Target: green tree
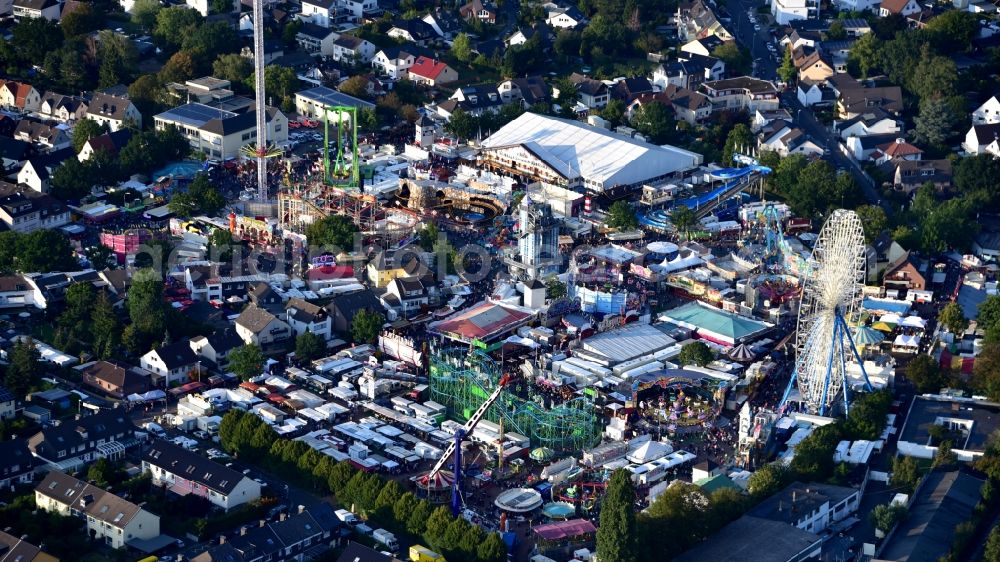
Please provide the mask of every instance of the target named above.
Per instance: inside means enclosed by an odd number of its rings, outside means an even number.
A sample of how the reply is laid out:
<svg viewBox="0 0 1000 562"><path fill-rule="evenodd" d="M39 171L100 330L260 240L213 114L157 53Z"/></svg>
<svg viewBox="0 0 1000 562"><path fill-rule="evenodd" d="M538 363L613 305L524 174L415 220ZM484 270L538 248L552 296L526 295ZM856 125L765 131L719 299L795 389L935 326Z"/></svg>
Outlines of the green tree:
<svg viewBox="0 0 1000 562"><path fill-rule="evenodd" d="M426 530L426 526L432 512L432 507L426 500L420 499L406 520L406 529L408 533L419 536L424 534Z"/></svg>
<svg viewBox="0 0 1000 562"><path fill-rule="evenodd" d="M305 232L308 242L313 248L328 247L338 251L350 251L354 246L354 236L358 232L358 228L349 217L341 215L330 215L308 225Z"/></svg>
<svg viewBox="0 0 1000 562"><path fill-rule="evenodd" d="M993 401L1000 401L1000 342L993 340L986 343L977 357L973 370L973 376L971 382L973 388Z"/></svg>
<svg viewBox="0 0 1000 562"><path fill-rule="evenodd" d="M596 538L596 551L602 562L635 562L638 558L638 547L636 539L635 500L635 493L629 472L619 469L613 473L606 490L600 512L600 523Z"/></svg>
<svg viewBox="0 0 1000 562"><path fill-rule="evenodd" d="M44 60L47 54L58 51L64 42L64 35L57 23L50 21L45 18L27 18L20 21L11 28L12 37L11 44L14 45L19 59L23 61L31 61L33 65Z"/></svg>
<svg viewBox="0 0 1000 562"><path fill-rule="evenodd" d="M342 503L346 503L346 499L341 497L341 493L346 489L347 485L358 471L348 461L341 461L336 464L331 471L329 476L328 483L331 491Z"/></svg>
<svg viewBox="0 0 1000 562"><path fill-rule="evenodd" d="M546 297L549 299L558 299L567 295L567 285L559 281L558 277L552 275L546 282Z"/></svg>
<svg viewBox="0 0 1000 562"><path fill-rule="evenodd" d="M726 64L726 70L734 73L734 75L746 75L750 73L751 67L751 58L750 54L747 50L740 47L733 39L722 43L711 52L712 56L721 60Z"/></svg>
<svg viewBox="0 0 1000 562"><path fill-rule="evenodd" d="M866 242L870 244L888 227L888 219L883 208L875 205L863 205L856 208L855 211L861 221L864 231Z"/></svg>
<svg viewBox="0 0 1000 562"><path fill-rule="evenodd" d="M936 206L932 212L924 217L921 226L921 248L929 252L938 252L953 248L963 251L970 247L979 230L979 223L970 220L972 210L970 201L963 199L951 199Z"/></svg>
<svg viewBox="0 0 1000 562"><path fill-rule="evenodd" d="M178 51L171 56L161 69L159 75L159 80L164 83L175 82L184 82L194 77L196 70L196 65L191 53L184 51Z"/></svg>
<svg viewBox="0 0 1000 562"><path fill-rule="evenodd" d="M142 270L133 276L133 283L129 290L128 297L126 302L133 332L131 344L136 347L129 350L135 354L141 354L150 350L156 342L162 341L165 327L165 306L163 298L163 282L155 277L151 270Z"/></svg>
<svg viewBox="0 0 1000 562"><path fill-rule="evenodd" d="M906 375L909 380L915 384L919 392L924 393L937 393L948 381L932 357L922 354L920 354L909 363L906 368Z"/></svg>
<svg viewBox="0 0 1000 562"><path fill-rule="evenodd" d="M310 361L321 358L325 353L326 347L324 339L308 330L297 336L295 350L296 358L305 361Z"/></svg>
<svg viewBox="0 0 1000 562"><path fill-rule="evenodd" d="M109 129L106 125L90 119L84 119L78 121L74 127L72 135L72 144L74 152L79 153L88 139L107 133Z"/></svg>
<svg viewBox="0 0 1000 562"><path fill-rule="evenodd" d="M439 240L440 234L436 225L432 222L428 222L424 227L417 231L417 242L424 251L432 251Z"/></svg>
<svg viewBox="0 0 1000 562"><path fill-rule="evenodd" d="M950 53L970 50L979 30L978 18L976 14L960 10L948 10L933 18L927 23L926 34L930 36L937 52Z"/></svg>
<svg viewBox="0 0 1000 562"><path fill-rule="evenodd" d="M488 534L485 540L479 546L477 550L477 557L480 562L505 562L507 559L507 551L506 546L499 534L494 532Z"/></svg>
<svg viewBox="0 0 1000 562"><path fill-rule="evenodd" d="M210 216L215 214L225 206L225 199L213 185L209 181L207 174L203 173L197 173L188 188L188 193L194 200L199 211Z"/></svg>
<svg viewBox="0 0 1000 562"><path fill-rule="evenodd" d="M351 321L351 331L354 342L361 344L374 343L380 332L385 321L384 317L380 312L364 309L356 314Z"/></svg>
<svg viewBox="0 0 1000 562"><path fill-rule="evenodd" d="M932 467L949 466L954 465L958 460L957 456L952 449L952 442L948 440L945 440L940 442L933 458Z"/></svg>
<svg viewBox="0 0 1000 562"><path fill-rule="evenodd" d="M286 24L282 30L282 40L287 47L295 47L297 42L297 37L303 25L302 21L297 19L293 19Z"/></svg>
<svg viewBox="0 0 1000 562"><path fill-rule="evenodd" d="M774 462L763 466L751 474L748 483L747 491L755 498L762 499L770 496L776 493L785 487L791 480L790 472L786 466L779 462Z"/></svg>
<svg viewBox="0 0 1000 562"><path fill-rule="evenodd" d="M955 135L958 119L947 100L940 96L921 99L919 114L914 118L916 139L920 142L930 145L939 149L945 146L946 142Z"/></svg>
<svg viewBox="0 0 1000 562"><path fill-rule="evenodd" d="M73 249L65 235L58 230L40 229L17 237L17 262L18 270L25 273L32 272L46 273L57 271L73 271L79 268L79 264L75 258Z"/></svg>
<svg viewBox="0 0 1000 562"><path fill-rule="evenodd" d="M392 506L393 512L393 517L399 526L404 529L407 521L416 508L418 501L413 492L408 491L401 494Z"/></svg>
<svg viewBox="0 0 1000 562"><path fill-rule="evenodd" d="M898 456L893 458L891 478L890 484L893 488L897 487L904 490L908 493L912 493L915 489L921 477L919 466L914 458L909 456Z"/></svg>
<svg viewBox="0 0 1000 562"><path fill-rule="evenodd" d="M445 131L455 136L460 140L472 138L476 134L477 122L476 118L464 110L460 108L454 111L444 127Z"/></svg>
<svg viewBox="0 0 1000 562"><path fill-rule="evenodd" d="M635 211L627 201L619 200L614 203L609 207L606 222L607 226L622 231L635 230L638 226L638 220Z"/></svg>
<svg viewBox="0 0 1000 562"><path fill-rule="evenodd" d="M195 197L189 193L177 193L172 196L168 204L169 211L179 217L185 218L196 214L198 210L198 203Z"/></svg>
<svg viewBox="0 0 1000 562"><path fill-rule="evenodd" d="M680 353L677 358L678 362L682 365L695 365L703 367L709 363L714 359L712 352L708 346L702 342L693 342L684 345L681 349Z"/></svg>
<svg viewBox="0 0 1000 562"><path fill-rule="evenodd" d="M1000 562L1000 526L994 526L990 531L985 547L982 562Z"/></svg>
<svg viewBox="0 0 1000 562"><path fill-rule="evenodd" d="M116 467L106 458L100 458L92 464L91 464L87 471L87 480L102 488L107 488L115 479Z"/></svg>
<svg viewBox="0 0 1000 562"><path fill-rule="evenodd" d="M893 529L905 516L907 511L905 505L895 504L878 504L873 510L871 514L872 521L876 528L883 533L887 533Z"/></svg>
<svg viewBox="0 0 1000 562"><path fill-rule="evenodd" d="M473 54L471 41L468 35L464 33L459 33L454 39L451 48L451 54L460 61L467 63L471 61Z"/></svg>
<svg viewBox="0 0 1000 562"><path fill-rule="evenodd" d="M153 36L160 45L176 49L181 46L187 37L191 36L197 27L201 24L203 19L200 13L185 6L172 6L159 10L156 14L156 22L153 32Z"/></svg>
<svg viewBox="0 0 1000 562"><path fill-rule="evenodd" d="M847 38L847 34L843 24L840 20L835 20L829 27L826 33L826 39L834 41L842 40Z"/></svg>
<svg viewBox="0 0 1000 562"><path fill-rule="evenodd" d="M857 40L848 55L848 70L852 76L856 76L862 79L866 79L878 65L878 59L881 46L881 42L877 36L873 33L867 33Z"/></svg>
<svg viewBox="0 0 1000 562"><path fill-rule="evenodd" d="M371 98L368 88L370 83L369 79L365 76L361 75L355 75L340 83L338 89L342 92L357 98L366 100Z"/></svg>
<svg viewBox="0 0 1000 562"><path fill-rule="evenodd" d="M985 331L986 340L990 342L996 341L1000 341L1000 309L1000 295L990 295L980 303L977 314L977 326Z"/></svg>
<svg viewBox="0 0 1000 562"><path fill-rule="evenodd" d="M675 134L676 126L672 111L660 103L651 102L643 105L635 114L631 124L645 137L648 142L659 145L669 143Z"/></svg>
<svg viewBox="0 0 1000 562"><path fill-rule="evenodd" d="M246 79L252 75L253 71L253 66L251 60L237 53L226 53L218 56L213 63L212 68L214 77L228 80L235 85L243 84Z"/></svg>
<svg viewBox="0 0 1000 562"><path fill-rule="evenodd" d="M24 397L33 386L35 378L41 374L40 355L33 339L27 338L17 340L11 350L9 356L9 361L4 378L4 385L18 398Z"/></svg>
<svg viewBox="0 0 1000 562"><path fill-rule="evenodd" d="M793 84L798 74L798 71L792 59L791 50L786 47L783 52L782 63L777 70L778 75L785 84Z"/></svg>
<svg viewBox="0 0 1000 562"><path fill-rule="evenodd" d="M940 325L944 327L950 332L956 335L961 335L968 327L969 323L965 316L961 306L955 302L951 302L946 305L942 309L938 316L938 321Z"/></svg>
<svg viewBox="0 0 1000 562"><path fill-rule="evenodd" d="M453 519L450 512L446 506L439 506L432 512L427 520L424 533L424 537L432 549L439 549L447 531L448 527Z"/></svg>
<svg viewBox="0 0 1000 562"><path fill-rule="evenodd" d="M158 0L135 0L131 12L131 21L146 31L152 30L156 24L158 14L161 8L161 6Z"/></svg>
<svg viewBox="0 0 1000 562"><path fill-rule="evenodd" d="M59 24L63 31L64 35L67 39L78 37L96 30L101 23L102 23L95 13L92 7L88 4L81 4L73 10L68 13L64 13L60 19Z"/></svg>
<svg viewBox="0 0 1000 562"><path fill-rule="evenodd" d="M833 455L837 445L841 439L840 429L838 425L832 424L818 428L797 445L791 467L800 477L811 480L823 480L830 476L834 468Z"/></svg>
<svg viewBox="0 0 1000 562"><path fill-rule="evenodd" d="M732 128L728 135L723 151L722 163L725 165L735 165L734 155L740 151L747 151L754 145L753 136L747 124L739 123Z"/></svg>
<svg viewBox="0 0 1000 562"><path fill-rule="evenodd" d="M138 69L138 53L133 41L126 36L109 30L101 30L98 37L98 57L100 61L99 74L99 86L105 88L131 82Z"/></svg>
<svg viewBox="0 0 1000 562"><path fill-rule="evenodd" d="M94 182L92 171L87 165L74 158L68 158L53 171L51 178L52 195L64 201L71 201L78 200L90 195ZM93 123L90 119L81 121Z"/></svg>
<svg viewBox="0 0 1000 562"><path fill-rule="evenodd" d="M626 108L624 102L618 99L611 99L604 108L600 111L600 117L608 122L613 128L621 125L625 115Z"/></svg>
<svg viewBox="0 0 1000 562"><path fill-rule="evenodd" d="M232 350L229 355L230 370L244 380L257 376L262 374L265 360L263 352L259 346L252 344L247 344L238 348Z"/></svg>

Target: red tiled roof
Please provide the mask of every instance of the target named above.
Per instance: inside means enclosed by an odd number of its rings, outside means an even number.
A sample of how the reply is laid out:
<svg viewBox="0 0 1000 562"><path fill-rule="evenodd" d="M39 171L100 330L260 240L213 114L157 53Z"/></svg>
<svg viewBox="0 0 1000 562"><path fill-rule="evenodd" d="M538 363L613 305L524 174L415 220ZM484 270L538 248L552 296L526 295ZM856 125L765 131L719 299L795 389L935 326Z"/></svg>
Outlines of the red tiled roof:
<svg viewBox="0 0 1000 562"><path fill-rule="evenodd" d="M407 72L425 78L435 80L449 66L442 62L428 57L419 56Z"/></svg>
<svg viewBox="0 0 1000 562"><path fill-rule="evenodd" d="M354 270L352 266L342 265L344 266L322 266L309 269L307 274L309 281L320 281L330 279L350 278L354 276Z"/></svg>
<svg viewBox="0 0 1000 562"><path fill-rule="evenodd" d="M484 301L466 310L453 315L433 325L433 329L439 332L454 334L467 339L477 339L488 338L513 328L531 317L531 313L489 302Z"/></svg>
<svg viewBox="0 0 1000 562"><path fill-rule="evenodd" d="M912 155L923 154L922 150L902 139L897 139L896 141L884 144L877 147L883 153L891 158Z"/></svg>

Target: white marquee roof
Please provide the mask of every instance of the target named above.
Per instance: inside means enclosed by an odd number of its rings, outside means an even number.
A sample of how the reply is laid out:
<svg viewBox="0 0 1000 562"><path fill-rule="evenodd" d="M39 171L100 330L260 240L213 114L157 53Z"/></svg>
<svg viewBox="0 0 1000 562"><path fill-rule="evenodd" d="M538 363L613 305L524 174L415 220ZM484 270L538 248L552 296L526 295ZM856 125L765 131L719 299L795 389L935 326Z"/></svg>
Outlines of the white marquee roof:
<svg viewBox="0 0 1000 562"><path fill-rule="evenodd" d="M485 149L519 145L532 152L561 174L571 179L579 177L603 184L607 189L616 185L630 185L656 177L697 166L701 159L700 155L667 145L662 147L650 144L580 122L526 112L483 141Z"/></svg>

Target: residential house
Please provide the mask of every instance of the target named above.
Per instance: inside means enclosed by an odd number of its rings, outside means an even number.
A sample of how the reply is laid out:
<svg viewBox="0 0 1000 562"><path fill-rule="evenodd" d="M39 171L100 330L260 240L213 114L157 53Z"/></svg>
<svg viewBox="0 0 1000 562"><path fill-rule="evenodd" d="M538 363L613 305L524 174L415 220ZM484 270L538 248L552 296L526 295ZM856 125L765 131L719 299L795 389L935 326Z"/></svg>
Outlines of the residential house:
<svg viewBox="0 0 1000 562"><path fill-rule="evenodd" d="M866 11L874 13L878 12L882 0L834 0L835 7L842 11L858 13ZM853 19L861 19L859 18L850 18Z"/></svg>
<svg viewBox="0 0 1000 562"><path fill-rule="evenodd" d="M857 41L858 40L852 37L848 39L823 41L818 49L828 62L832 64L834 73L846 73L848 70L848 61L850 53Z"/></svg>
<svg viewBox="0 0 1000 562"><path fill-rule="evenodd" d="M238 534L230 537L222 534L218 543L210 546L203 552L191 558L191 562L289 562L301 560L307 555L315 555L331 545L338 544L340 535L338 531L342 525L328 504L320 504L308 509L301 505L293 512L279 514L276 522L263 521L258 525L241 527ZM351 562L365 562L365 559L353 558Z"/></svg>
<svg viewBox="0 0 1000 562"><path fill-rule="evenodd" d="M487 24L495 24L497 20L497 11L495 6L488 2L483 2L483 0L472 0L459 8L459 14L462 19L466 21L477 20Z"/></svg>
<svg viewBox="0 0 1000 562"><path fill-rule="evenodd" d="M300 16L302 20L307 21L319 26L327 28L331 27L334 23L341 23L337 17L337 0L302 0Z"/></svg>
<svg viewBox="0 0 1000 562"><path fill-rule="evenodd" d="M874 108L851 119L834 122L834 128L843 140L853 136L862 137L874 135L893 135L901 132L901 123L881 108Z"/></svg>
<svg viewBox="0 0 1000 562"><path fill-rule="evenodd" d="M460 108L471 115L478 116L488 111L496 112L504 103L496 85L492 84L478 84L458 88L447 101L438 104L438 113L447 119L456 109Z"/></svg>
<svg viewBox="0 0 1000 562"><path fill-rule="evenodd" d="M13 308L18 309L30 307L41 309L46 308L46 299L31 277L17 274L0 276L0 310ZM4 414L6 414L8 403L4 400L3 405ZM4 207L0 206L0 212Z"/></svg>
<svg viewBox="0 0 1000 562"><path fill-rule="evenodd" d="M431 86L441 85L451 83L458 80L458 73L444 62L424 56L420 56L415 60L413 64L408 70L407 76L410 80L420 84Z"/></svg>
<svg viewBox="0 0 1000 562"><path fill-rule="evenodd" d="M0 166L5 172L9 173L14 172L20 168L20 164L34 154L34 148L32 144L27 142L15 139L10 136L4 136L0 135ZM0 125L4 125L9 123L13 125L12 120L5 116L0 119ZM10 130L10 135L13 135L13 126Z"/></svg>
<svg viewBox="0 0 1000 562"><path fill-rule="evenodd" d="M569 77L570 82L575 85L580 96L580 103L590 110L604 108L610 99L610 92L608 87L605 83L574 72ZM556 88L553 88L553 95L557 97L559 94Z"/></svg>
<svg viewBox="0 0 1000 562"><path fill-rule="evenodd" d="M521 102L524 107L529 107L537 103L547 103L551 98L551 89L547 83L539 76L531 76L523 78L508 79L500 83L497 88L504 102L509 103L517 101Z"/></svg>
<svg viewBox="0 0 1000 562"><path fill-rule="evenodd" d="M98 391L118 399L122 399L132 394L142 394L148 391L151 385L148 373L120 361L112 359L106 360L93 361L74 367L74 370L79 372L84 383Z"/></svg>
<svg viewBox="0 0 1000 562"><path fill-rule="evenodd" d="M137 129L141 128L142 116L136 106L127 98L110 95L98 92L92 96L86 108L84 117L102 124L106 124L112 133L124 128L130 123Z"/></svg>
<svg viewBox="0 0 1000 562"><path fill-rule="evenodd" d="M544 47L550 45L553 39L553 34L549 27L543 23L535 23L530 26L519 27L510 35L504 41L505 46L508 47L523 45L529 41L536 38L539 43Z"/></svg>
<svg viewBox="0 0 1000 562"><path fill-rule="evenodd" d="M805 49L814 50L821 44L823 37L818 31L809 30L800 28L801 27L790 27L791 31L780 39L779 46L790 49L793 51Z"/></svg>
<svg viewBox="0 0 1000 562"><path fill-rule="evenodd" d="M405 257L397 255L394 250L382 250L366 266L367 277L375 288L382 288L395 278L414 275L422 265L417 258L411 255Z"/></svg>
<svg viewBox="0 0 1000 562"><path fill-rule="evenodd" d="M437 286L432 279L413 276L395 278L387 284L385 292L380 298L383 305L389 312L389 319L409 317L425 311L438 300Z"/></svg>
<svg viewBox="0 0 1000 562"><path fill-rule="evenodd" d="M653 71L651 82L656 89L665 90L669 85L694 90L703 82L722 79L725 73L725 63L712 57L701 57L700 55L684 54L685 59L661 64Z"/></svg>
<svg viewBox="0 0 1000 562"><path fill-rule="evenodd" d="M395 562L394 557L382 553L376 550L356 542L350 541L347 546L336 562Z"/></svg>
<svg viewBox="0 0 1000 562"><path fill-rule="evenodd" d="M399 47L387 47L377 52L371 63L373 68L378 70L382 74L396 80L405 78L409 69L414 63L416 56L406 51Z"/></svg>
<svg viewBox="0 0 1000 562"><path fill-rule="evenodd" d="M770 11L776 22L781 25L787 25L796 20L815 19L819 19L821 4L818 0L771 0L770 5Z"/></svg>
<svg viewBox="0 0 1000 562"><path fill-rule="evenodd" d="M335 61L339 61L351 63L362 63L367 64L371 62L375 55L378 49L375 45L368 41L352 35L346 34L342 34L333 41L332 56Z"/></svg>
<svg viewBox="0 0 1000 562"><path fill-rule="evenodd" d="M448 40L453 39L462 29L461 21L451 12L441 10L439 7L423 16L422 20L430 26L440 38Z"/></svg>
<svg viewBox="0 0 1000 562"><path fill-rule="evenodd" d="M650 94L642 94L635 98L626 108L626 114L631 120L644 105L651 103L659 103L671 108L676 118L693 125L709 117L712 112L712 104L704 94L670 84L664 91Z"/></svg>
<svg viewBox="0 0 1000 562"><path fill-rule="evenodd" d="M280 346L288 343L292 336L291 329L289 325L266 310L252 304L247 306L235 321L236 332L246 344L254 344L264 348Z"/></svg>
<svg viewBox="0 0 1000 562"><path fill-rule="evenodd" d="M853 78L846 74L836 74L827 80L827 84L838 94L837 113L840 119L850 119L858 115L866 113L875 108L880 108L893 115L898 114L903 108L901 89L897 86L877 87L866 87Z"/></svg>
<svg viewBox="0 0 1000 562"><path fill-rule="evenodd" d="M16 398L10 390L3 386L0 386L0 420L8 420L16 417ZM0 278L1 281L4 278Z"/></svg>
<svg viewBox="0 0 1000 562"><path fill-rule="evenodd" d="M9 110L17 110L23 112L27 112L38 111L41 101L41 96L37 90L31 85L23 82L7 81L3 81L0 87L0 107Z"/></svg>
<svg viewBox="0 0 1000 562"><path fill-rule="evenodd" d="M952 186L952 164L950 159L922 160L895 159L886 163L891 171L893 186L895 190L910 194L926 183L931 183L937 191L942 192L950 190Z"/></svg>
<svg viewBox="0 0 1000 562"><path fill-rule="evenodd" d="M32 143L49 150L56 150L69 147L71 143L71 139L65 128L56 124L45 123L26 118L19 121L14 131L14 139Z"/></svg>
<svg viewBox="0 0 1000 562"><path fill-rule="evenodd" d="M691 2L686 0L678 3L678 7L674 17L680 41L685 43L696 38L716 35L725 40L734 39L733 35L721 24L713 10L704 0L695 0Z"/></svg>
<svg viewBox="0 0 1000 562"><path fill-rule="evenodd" d="M26 233L41 229L55 229L70 223L71 218L69 209L62 201L46 194L27 189L23 186L0 182L0 220L8 230L22 233ZM21 297L10 296L6 306L11 306L21 301ZM33 304L38 305L38 301L32 298L27 300L25 304ZM4 306L5 299L0 296L0 309Z"/></svg>
<svg viewBox="0 0 1000 562"><path fill-rule="evenodd" d="M568 7L559 7L549 10L546 15L545 24L552 28L571 29L576 29L585 25L588 21L579 10L574 6Z"/></svg>
<svg viewBox="0 0 1000 562"><path fill-rule="evenodd" d="M994 124L973 125L967 133L965 139L962 144L962 148L968 155L991 154L1000 157L1000 127L1000 123L992 123Z"/></svg>
<svg viewBox="0 0 1000 562"><path fill-rule="evenodd" d="M780 106L777 89L772 82L747 76L702 83L702 89L713 105L715 110L729 110L733 111L744 110L751 112L761 109L765 110L776 109Z"/></svg>
<svg viewBox="0 0 1000 562"><path fill-rule="evenodd" d="M798 70L798 76L799 80L808 80L816 82L824 81L835 74L832 63L823 56L820 51L814 51L803 56L795 61L795 65Z"/></svg>
<svg viewBox="0 0 1000 562"><path fill-rule="evenodd" d="M98 540L115 549L122 549L131 541L152 539L160 536L160 522L158 516L147 511L142 507L103 489L53 469L35 489L35 502L38 509L64 516L75 516L85 519L88 537Z"/></svg>
<svg viewBox="0 0 1000 562"><path fill-rule="evenodd" d="M882 0L878 12L879 17L886 17L890 15L901 15L905 17L911 15L920 13L923 9L917 0Z"/></svg>
<svg viewBox="0 0 1000 562"><path fill-rule="evenodd" d="M383 11L380 8L378 0L338 0L339 14L346 16L348 22L353 23L359 23L366 18L375 18L381 15Z"/></svg>
<svg viewBox="0 0 1000 562"><path fill-rule="evenodd" d="M62 5L56 0L13 0L12 5L12 9L13 15L16 20L25 19L36 19L43 18L50 21L60 21Z"/></svg>
<svg viewBox="0 0 1000 562"><path fill-rule="evenodd" d="M300 27L296 35L296 42L304 51L313 55L317 55L327 57L332 57L334 52L334 43L341 35L337 32L329 28L309 22L303 22Z"/></svg>
<svg viewBox="0 0 1000 562"><path fill-rule="evenodd" d="M19 484L27 484L32 482L36 463L29 449L27 440L23 438L13 438L5 441L0 441L0 488L7 490ZM13 403L12 395L4 389L8 396ZM0 552L0 562L4 560ZM6 417L3 419L11 419Z"/></svg>
<svg viewBox="0 0 1000 562"><path fill-rule="evenodd" d="M859 38L868 33L872 32L870 23L865 18L848 18L846 19L840 20L845 31L849 37ZM874 2L874 0L864 0L870 2ZM870 6L869 11L874 11ZM863 0L858 0L856 1L860 2Z"/></svg>
<svg viewBox="0 0 1000 562"><path fill-rule="evenodd" d="M286 321L291 328L295 336L299 336L307 331L319 336L324 340L329 340L331 336L331 318L325 309L321 307L298 298L292 298L286 305Z"/></svg>
<svg viewBox="0 0 1000 562"><path fill-rule="evenodd" d="M892 160L921 160L923 151L917 147L909 143L904 138L897 138L892 141L877 146L877 153L872 153L872 158L878 165Z"/></svg>
<svg viewBox="0 0 1000 562"><path fill-rule="evenodd" d="M212 107L199 103L189 103L168 110L155 116L154 121L156 130L162 130L169 126L175 126L189 142L193 150L203 153L212 158L223 159L239 157L244 146L257 145L256 114L255 109L240 113ZM288 118L277 108L267 107L266 111L267 131L267 141L280 144L288 140Z"/></svg>
<svg viewBox="0 0 1000 562"><path fill-rule="evenodd" d="M972 112L972 125L995 124L1000 123L1000 100L994 95Z"/></svg>
<svg viewBox="0 0 1000 562"><path fill-rule="evenodd" d="M386 34L390 37L399 39L422 46L428 41L436 37L436 32L429 24L418 18L404 20L397 20Z"/></svg>
<svg viewBox="0 0 1000 562"><path fill-rule="evenodd" d="M275 63L275 61L285 56L285 45L283 41L279 39L265 39L263 47L263 59L265 66ZM240 53L243 57L253 61L255 56L255 49L248 45L242 48Z"/></svg>
<svg viewBox="0 0 1000 562"><path fill-rule="evenodd" d="M901 297L903 292L910 290L925 290L927 283L923 274L918 266L908 252L896 261L888 265L884 273L882 286L888 290L893 289L899 291Z"/></svg>
<svg viewBox="0 0 1000 562"><path fill-rule="evenodd" d="M653 86L647 78L643 77L633 77L631 78L626 78L617 82L611 92L612 97L623 101L627 103L630 102L640 95L653 93Z"/></svg>
<svg viewBox="0 0 1000 562"><path fill-rule="evenodd" d="M822 156L824 151L822 147L812 141L806 133L789 122L781 121L774 121L763 128L759 136L759 149L773 151L784 157L795 154Z"/></svg>
<svg viewBox="0 0 1000 562"><path fill-rule="evenodd" d="M248 294L249 301L253 304L268 311L276 311L282 308L283 302L282 296L275 291L268 283L262 282L254 283Z"/></svg>
<svg viewBox="0 0 1000 562"><path fill-rule="evenodd" d="M808 483L794 482L775 494L764 500L748 511L747 515L754 517L787 523L804 531L819 534L837 523L854 515L858 510L861 494L860 489L819 483Z"/></svg>
<svg viewBox="0 0 1000 562"><path fill-rule="evenodd" d="M198 358L192 351L189 342L185 340L155 348L140 357L140 367L151 373L154 386L171 387L189 382L198 368Z"/></svg>
<svg viewBox="0 0 1000 562"><path fill-rule="evenodd" d="M192 494L206 498L210 503L227 511L233 508L259 499L261 495L261 485L256 481L233 469L217 463L203 456L164 440L156 440L142 458L142 470L151 474L154 485L164 486L181 495Z"/></svg>
<svg viewBox="0 0 1000 562"><path fill-rule="evenodd" d="M245 345L243 339L232 329L223 329L215 332L208 336L198 336L191 339L189 343L192 351L198 357L209 367L221 372L227 372L229 367L228 355L232 350Z"/></svg>
<svg viewBox="0 0 1000 562"><path fill-rule="evenodd" d="M750 127L752 132L757 133L761 131L765 126L772 122L782 120L790 122L792 121L791 113L785 108L774 110L758 110L754 112Z"/></svg>
<svg viewBox="0 0 1000 562"><path fill-rule="evenodd" d="M875 156L882 155L878 147L895 141L895 135L871 135L864 137L850 136L844 144L847 149L849 154L858 162L864 162L870 160Z"/></svg>
<svg viewBox="0 0 1000 562"><path fill-rule="evenodd" d="M333 332L340 334L351 334L352 321L356 314L362 310L382 312L384 308L372 290L367 289L354 292L336 295L326 306L331 318Z"/></svg>
<svg viewBox="0 0 1000 562"><path fill-rule="evenodd" d="M867 282L871 285L877 285L878 277L890 263L893 263L905 255L906 251L900 244L892 239L888 232L879 235L866 250L868 266L868 277Z"/></svg>
<svg viewBox="0 0 1000 562"><path fill-rule="evenodd" d="M71 124L81 119L85 118L88 112L88 101L82 97L69 95L64 95L49 91L41 95L38 113L42 116L66 124Z"/></svg>
<svg viewBox="0 0 1000 562"><path fill-rule="evenodd" d="M714 35L704 37L696 38L684 44L680 48L680 52L704 56L712 56L715 49L721 46L726 42L721 37Z"/></svg>
<svg viewBox="0 0 1000 562"><path fill-rule="evenodd" d="M111 133L107 133L88 139L85 143L77 157L79 161L84 162L88 160L95 152L102 151L108 155L114 157L118 155L120 150L128 143L132 136L131 130L127 129L122 129Z"/></svg>
<svg viewBox="0 0 1000 562"><path fill-rule="evenodd" d="M77 470L85 464L100 458L107 458L114 460L121 458L126 447L135 446L135 427L128 415L123 409L103 409L96 413L73 420L67 420L58 425L45 426L35 434L28 438L28 448L39 463L46 465L48 470Z"/></svg>
<svg viewBox="0 0 1000 562"><path fill-rule="evenodd" d="M0 531L0 562L59 562L59 559L41 550L41 547L35 545L28 542L23 538L11 535L6 532Z"/></svg>

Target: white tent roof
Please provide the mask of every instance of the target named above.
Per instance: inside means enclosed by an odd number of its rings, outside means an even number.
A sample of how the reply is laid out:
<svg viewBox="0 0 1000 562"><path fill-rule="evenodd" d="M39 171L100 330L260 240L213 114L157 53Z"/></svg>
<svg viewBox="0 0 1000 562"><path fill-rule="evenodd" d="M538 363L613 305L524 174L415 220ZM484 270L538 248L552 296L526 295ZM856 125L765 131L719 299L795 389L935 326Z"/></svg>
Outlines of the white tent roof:
<svg viewBox="0 0 1000 562"><path fill-rule="evenodd" d="M890 313L888 314L882 315L878 321L893 324L899 324L902 318L898 314Z"/></svg>
<svg viewBox="0 0 1000 562"><path fill-rule="evenodd" d="M634 463L643 464L663 457L672 452L672 447L668 444L657 441L647 441L634 450L628 453L627 460Z"/></svg>
<svg viewBox="0 0 1000 562"><path fill-rule="evenodd" d="M673 260L664 259L660 264L654 264L649 268L655 271L664 274L672 272L691 268L705 263L696 253L691 253L686 256L677 255Z"/></svg>
<svg viewBox="0 0 1000 562"><path fill-rule="evenodd" d="M897 346L914 347L918 347L920 339L918 336L910 335L904 335L900 334L894 339L893 345Z"/></svg>
<svg viewBox="0 0 1000 562"><path fill-rule="evenodd" d="M922 329L926 327L926 320L918 316L911 315L904 318L900 323L901 326L918 328Z"/></svg>
<svg viewBox="0 0 1000 562"><path fill-rule="evenodd" d="M676 171L695 167L700 159L699 155L671 146L660 147L576 121L545 116L527 112L505 126L483 141L484 149L521 145L567 178L572 179L579 177L601 184L608 188L617 185L629 185L659 177Z"/></svg>

